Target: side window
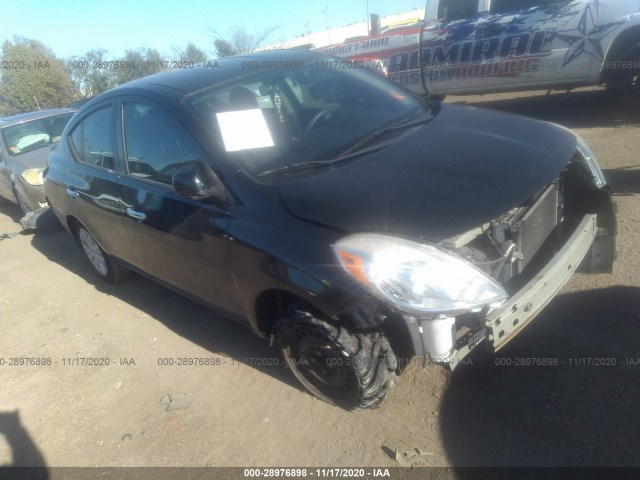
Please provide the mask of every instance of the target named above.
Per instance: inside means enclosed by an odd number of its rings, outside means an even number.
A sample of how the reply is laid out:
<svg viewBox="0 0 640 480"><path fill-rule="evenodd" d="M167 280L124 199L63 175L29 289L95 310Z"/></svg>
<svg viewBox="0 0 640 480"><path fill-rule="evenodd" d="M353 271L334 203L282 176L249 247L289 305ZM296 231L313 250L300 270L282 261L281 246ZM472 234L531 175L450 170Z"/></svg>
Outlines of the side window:
<svg viewBox="0 0 640 480"><path fill-rule="evenodd" d="M441 21L452 21L476 17L478 14L479 0L441 0L438 9L438 19Z"/></svg>
<svg viewBox="0 0 640 480"><path fill-rule="evenodd" d="M173 121L157 108L145 104L127 103L124 106L124 125L126 157L128 171L130 175L155 181L170 185L174 171L183 166L202 163L202 157Z"/></svg>
<svg viewBox="0 0 640 480"><path fill-rule="evenodd" d="M71 140L79 161L84 163L109 169L115 169L114 156L115 149L114 140L114 119L113 108L109 106L101 109L91 114L87 117L77 126L76 126L71 134Z"/></svg>
<svg viewBox="0 0 640 480"><path fill-rule="evenodd" d="M512 12L518 12L532 8L564 3L569 3L569 0L492 0L490 8L491 13L496 13L498 14Z"/></svg>

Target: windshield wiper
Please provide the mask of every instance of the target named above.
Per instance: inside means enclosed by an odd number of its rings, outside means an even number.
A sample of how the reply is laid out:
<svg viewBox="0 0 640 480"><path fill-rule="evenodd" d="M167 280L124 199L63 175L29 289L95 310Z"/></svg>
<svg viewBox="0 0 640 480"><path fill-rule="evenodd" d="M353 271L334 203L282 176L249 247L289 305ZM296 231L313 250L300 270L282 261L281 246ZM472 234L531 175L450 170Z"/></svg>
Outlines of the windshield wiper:
<svg viewBox="0 0 640 480"><path fill-rule="evenodd" d="M337 157L333 159L304 162L290 165L286 165L260 173L258 177L273 175L288 172L319 168L333 165L342 161L379 150L387 146L393 142L384 142L362 150L365 145L382 136L390 132L418 126L428 122L433 118L433 114L429 113L428 115L423 115L419 118L410 121L380 129L350 147Z"/></svg>
<svg viewBox="0 0 640 480"><path fill-rule="evenodd" d="M392 142L385 142L375 146L346 155L344 154L332 159L304 162L278 167L258 174L259 177L268 176L283 173L302 170L320 168L333 165L340 162L359 156L379 150L389 145Z"/></svg>
<svg viewBox="0 0 640 480"><path fill-rule="evenodd" d="M373 141L390 132L401 130L421 125L428 122L433 118L433 114L431 112L422 115L418 118L402 123L383 128L374 132L353 145L342 153L339 158L350 154L360 149Z"/></svg>

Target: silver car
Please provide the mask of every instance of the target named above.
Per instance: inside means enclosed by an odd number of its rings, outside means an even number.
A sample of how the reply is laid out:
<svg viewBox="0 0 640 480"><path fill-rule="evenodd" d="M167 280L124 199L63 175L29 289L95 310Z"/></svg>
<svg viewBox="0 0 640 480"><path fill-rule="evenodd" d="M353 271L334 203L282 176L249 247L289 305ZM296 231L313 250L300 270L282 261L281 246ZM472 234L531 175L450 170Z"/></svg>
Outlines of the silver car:
<svg viewBox="0 0 640 480"><path fill-rule="evenodd" d="M43 186L43 173L51 145L57 143L64 128L74 113L74 109L53 109L31 112L8 117L0 118L0 196L18 204L25 214L42 207L47 206Z"/></svg>

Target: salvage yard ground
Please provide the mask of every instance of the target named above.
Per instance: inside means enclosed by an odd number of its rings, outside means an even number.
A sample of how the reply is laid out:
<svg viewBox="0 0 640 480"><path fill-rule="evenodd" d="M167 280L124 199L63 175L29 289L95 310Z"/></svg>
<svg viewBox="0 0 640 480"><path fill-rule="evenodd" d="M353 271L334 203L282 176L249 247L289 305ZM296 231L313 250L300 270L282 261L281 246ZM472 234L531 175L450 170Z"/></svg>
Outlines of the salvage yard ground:
<svg viewBox="0 0 640 480"><path fill-rule="evenodd" d="M543 465L640 466L640 415L640 125L615 115L601 90L590 89L565 95L536 93L451 98L447 101L509 111L559 123L576 130L594 150L614 190L619 209L618 258L613 275L576 275L540 317L499 354L509 366L498 366L492 357L477 354L453 373L437 366L410 365L381 409L349 413L304 394L275 351L250 331L138 275L117 286L101 283L67 232L24 234L0 241L0 364L0 450L0 465L68 466L397 466L394 452L422 451L407 462L418 466ZM20 231L18 209L5 202L0 205L0 234ZM15 357L51 358L51 365L9 367L6 362ZM158 365L165 358L208 358L210 366ZM558 366L514 367L520 358L558 359ZM80 365L78 358L109 358L110 365ZM596 366L580 359L605 359L610 366Z"/></svg>

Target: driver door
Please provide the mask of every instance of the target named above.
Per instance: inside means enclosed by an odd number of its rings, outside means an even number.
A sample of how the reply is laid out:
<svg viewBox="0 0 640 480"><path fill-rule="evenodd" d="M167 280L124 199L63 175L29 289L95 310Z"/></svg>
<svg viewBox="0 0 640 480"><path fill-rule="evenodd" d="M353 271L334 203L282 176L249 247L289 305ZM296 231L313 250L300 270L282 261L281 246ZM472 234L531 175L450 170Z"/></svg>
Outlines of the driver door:
<svg viewBox="0 0 640 480"><path fill-rule="evenodd" d="M423 73L427 90L432 94L454 94L459 91L464 93L481 89L483 84L480 69L479 59L475 59L473 47L479 35L477 25L481 20L486 0L440 0L438 4L437 21L430 21L425 24L421 46L423 58Z"/></svg>
<svg viewBox="0 0 640 480"><path fill-rule="evenodd" d="M179 167L194 164L206 169L204 154L180 123L159 105L133 98L120 104L122 124L124 154L126 171L121 180L123 218L127 232L136 251L136 266L155 278L188 295L228 311L238 311L235 292L228 265L229 255L227 206L180 196L175 193L171 183L173 172Z"/></svg>

